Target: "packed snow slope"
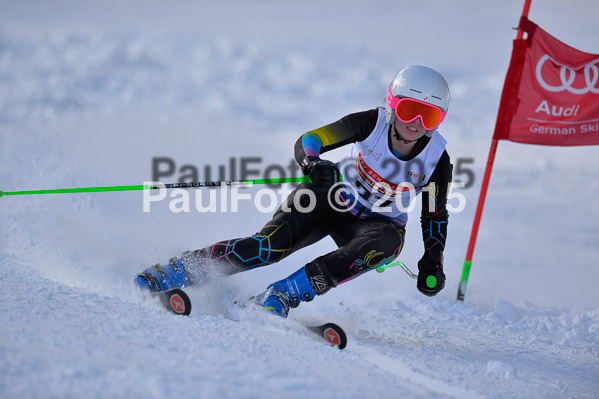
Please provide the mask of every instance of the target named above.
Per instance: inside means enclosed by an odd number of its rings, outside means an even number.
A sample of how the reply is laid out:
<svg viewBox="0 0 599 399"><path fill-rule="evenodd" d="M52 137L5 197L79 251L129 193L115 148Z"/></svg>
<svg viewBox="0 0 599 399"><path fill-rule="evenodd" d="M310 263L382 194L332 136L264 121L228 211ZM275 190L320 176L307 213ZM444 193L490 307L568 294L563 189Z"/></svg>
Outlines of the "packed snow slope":
<svg viewBox="0 0 599 399"><path fill-rule="evenodd" d="M251 201L241 201L238 210L197 211L194 201L209 201L209 194L192 190L189 213L170 197L153 203L144 213L142 192L0 197L0 396L4 398L124 397L243 398L312 397L597 398L599 390L599 255L597 147L558 148L500 142L465 303L454 302L509 56L523 2L431 1L409 4L391 0L303 2L231 1L219 6L188 1L83 2L63 0L49 3L0 1L0 191L141 184L152 179L154 158L169 158L176 166L163 182L176 182L197 169L197 180L239 177L242 160L256 176L288 174L296 137L350 113L380 105L393 74L407 64L427 64L444 73L453 92L450 112L439 130L447 139L456 179L473 183L455 192L464 196L464 210L452 212L445 258L446 289L434 298L423 297L399 267L364 275L293 311L288 321L234 307L232 301L253 295L335 245L327 239L272 266L227 278L214 275L208 287L189 290L195 308L188 319L167 314L133 287L132 278L139 270L218 240L254 234L270 216ZM596 1L562 2L534 1L529 17L550 33L580 50L599 54ZM300 329L298 321L334 321L346 329L350 341L344 352L324 345ZM417 206L408 224L407 242L400 258L414 270L422 252ZM217 202L230 199L228 191L216 193ZM262 186L246 190L255 197ZM338 160L344 149L329 155ZM459 208L458 195L450 203Z"/></svg>

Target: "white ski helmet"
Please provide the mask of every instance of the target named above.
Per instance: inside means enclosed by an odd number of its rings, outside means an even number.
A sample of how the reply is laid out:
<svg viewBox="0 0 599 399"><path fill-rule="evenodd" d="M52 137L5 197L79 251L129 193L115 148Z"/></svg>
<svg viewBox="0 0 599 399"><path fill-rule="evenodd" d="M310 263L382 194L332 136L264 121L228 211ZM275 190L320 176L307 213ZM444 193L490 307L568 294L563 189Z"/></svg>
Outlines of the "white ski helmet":
<svg viewBox="0 0 599 399"><path fill-rule="evenodd" d="M404 68L399 71L389 86L389 93L395 97L406 97L415 99L439 107L443 112L447 112L450 99L450 94L448 85L446 81L440 73L428 67L420 65L412 65ZM390 107L385 99L384 106L386 113L386 122L390 124L394 123L396 119L395 110ZM427 131L427 137L433 134L434 130Z"/></svg>

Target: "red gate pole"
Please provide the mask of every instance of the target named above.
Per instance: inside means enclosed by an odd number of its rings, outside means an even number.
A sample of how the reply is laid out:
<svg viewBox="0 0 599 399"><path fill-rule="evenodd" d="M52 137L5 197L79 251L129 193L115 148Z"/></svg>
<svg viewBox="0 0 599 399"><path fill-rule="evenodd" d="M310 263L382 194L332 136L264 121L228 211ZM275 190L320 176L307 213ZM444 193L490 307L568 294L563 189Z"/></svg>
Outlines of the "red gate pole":
<svg viewBox="0 0 599 399"><path fill-rule="evenodd" d="M478 201L465 260L463 266L460 282L457 295L457 301L463 302L466 290L471 267L473 254L483 210L492 170L499 139L494 135L491 145ZM522 17L528 17L531 3L532 0L526 0L523 8ZM524 32L522 28L519 27L516 40L522 39Z"/></svg>

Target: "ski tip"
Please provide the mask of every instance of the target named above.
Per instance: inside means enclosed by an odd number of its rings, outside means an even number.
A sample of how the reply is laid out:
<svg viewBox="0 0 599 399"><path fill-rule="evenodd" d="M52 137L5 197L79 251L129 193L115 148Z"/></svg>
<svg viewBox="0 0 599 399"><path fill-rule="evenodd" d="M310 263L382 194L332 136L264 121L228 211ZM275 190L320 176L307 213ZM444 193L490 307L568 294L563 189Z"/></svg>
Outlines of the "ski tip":
<svg viewBox="0 0 599 399"><path fill-rule="evenodd" d="M347 339L346 335L344 331L341 327L336 324L332 323L328 323L317 326L308 326L308 328L320 334L323 339L330 344L337 347L341 350L345 348L347 344Z"/></svg>
<svg viewBox="0 0 599 399"><path fill-rule="evenodd" d="M341 350L345 348L347 344L347 338L345 333L343 329L337 325L333 323L328 323L324 325L325 328L323 332L323 336L327 342L337 346Z"/></svg>
<svg viewBox="0 0 599 399"><path fill-rule="evenodd" d="M191 312L191 301L189 297L183 290L177 288L171 290L158 293L162 302L166 309L177 315L181 315L188 316Z"/></svg>

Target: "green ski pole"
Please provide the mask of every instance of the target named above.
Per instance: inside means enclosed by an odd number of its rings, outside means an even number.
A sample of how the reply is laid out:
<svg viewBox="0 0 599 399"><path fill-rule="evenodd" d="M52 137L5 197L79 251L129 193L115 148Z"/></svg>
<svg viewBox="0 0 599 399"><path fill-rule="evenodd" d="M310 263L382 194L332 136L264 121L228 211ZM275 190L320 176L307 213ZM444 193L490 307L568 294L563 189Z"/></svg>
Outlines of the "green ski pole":
<svg viewBox="0 0 599 399"><path fill-rule="evenodd" d="M193 188L214 187L249 184L273 184L303 182L311 182L310 176L303 176L301 177L242 180L218 181L195 182L187 183L173 183L153 185L137 185L113 186L77 188L32 190L22 191L0 191L0 197L7 196L50 194L85 193L100 192L129 191L148 190L159 189L164 188L168 189L175 188Z"/></svg>
<svg viewBox="0 0 599 399"><path fill-rule="evenodd" d="M384 272L388 268L392 267L399 266L411 277L414 279L418 279L418 274L413 273L402 261L396 260L389 263L375 268L376 271L380 273ZM431 275L426 278L426 283L429 288L434 288L437 284L437 278L433 275Z"/></svg>
<svg viewBox="0 0 599 399"><path fill-rule="evenodd" d="M386 269L391 267L400 266L406 273L409 276L417 280L418 276L418 275L412 272L407 266L404 262L397 260L394 261L380 266L374 269L375 270L380 273L383 273Z"/></svg>

